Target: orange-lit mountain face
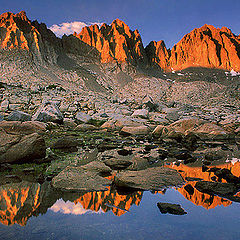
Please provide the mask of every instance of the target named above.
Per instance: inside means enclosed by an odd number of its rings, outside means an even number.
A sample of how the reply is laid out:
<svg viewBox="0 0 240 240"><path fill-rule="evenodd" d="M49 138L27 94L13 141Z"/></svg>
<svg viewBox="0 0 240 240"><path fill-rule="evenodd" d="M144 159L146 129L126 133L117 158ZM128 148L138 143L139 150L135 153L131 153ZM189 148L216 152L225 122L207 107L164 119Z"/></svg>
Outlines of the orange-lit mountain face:
<svg viewBox="0 0 240 240"><path fill-rule="evenodd" d="M198 67L213 68L240 71L240 37L233 34L230 29L223 27L220 29L210 25L204 25L203 27L195 29L191 32L185 35L182 40L175 45L172 50L168 50L165 45L164 41L151 41L148 46L144 48L141 37L138 30L133 31L122 21L118 19L114 20L111 25L103 24L101 26L95 25L84 27L80 33L75 33L69 36L65 36L61 39L57 38L44 24L40 24L36 21L32 22L27 18L26 13L23 11L17 14L9 13L3 13L0 17L0 48L5 49L22 49L30 52L35 59L45 62L56 63L59 56L65 53L90 55L103 63L110 63L114 62L121 63L127 63L135 66L160 68L165 71L179 70L191 67Z"/></svg>
<svg viewBox="0 0 240 240"><path fill-rule="evenodd" d="M53 63L56 63L57 53L60 43L56 36L49 30L47 28L45 24L40 24L36 21L32 22L28 19L25 12L21 11L20 13L15 14L8 12L4 13L0 15L0 49L11 50L16 49L25 50L31 53L33 59L38 62L43 63L46 61Z"/></svg>
<svg viewBox="0 0 240 240"><path fill-rule="evenodd" d="M101 56L101 62L108 63L113 61L122 62L126 62L134 64L142 62L143 64L146 59L145 53L140 34L139 34L138 30L132 31L130 29L123 21L117 19L112 22L112 25L103 24L100 28L96 24L88 27L84 27L79 34L75 33L74 32L74 36L78 38L82 41L95 48L100 52Z"/></svg>
<svg viewBox="0 0 240 240"><path fill-rule="evenodd" d="M239 36L235 36L230 29L223 27L220 29L210 25L204 25L203 27L195 29L191 32L183 37L181 41L176 44L172 49L172 50L168 52L163 41L155 42L151 42L146 48L150 62L159 65L163 69L168 71L175 70L180 70L185 69L191 67L198 67L215 68L239 71L240 69L240 40Z"/></svg>

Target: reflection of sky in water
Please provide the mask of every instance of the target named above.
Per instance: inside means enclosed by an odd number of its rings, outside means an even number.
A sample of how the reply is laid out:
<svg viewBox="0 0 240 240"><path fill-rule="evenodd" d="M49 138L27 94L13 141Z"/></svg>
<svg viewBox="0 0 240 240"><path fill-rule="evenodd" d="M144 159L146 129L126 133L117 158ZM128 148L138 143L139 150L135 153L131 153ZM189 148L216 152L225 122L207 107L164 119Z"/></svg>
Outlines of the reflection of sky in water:
<svg viewBox="0 0 240 240"><path fill-rule="evenodd" d="M240 224L240 217L239 219L240 209L238 203L234 203L227 207L219 206L208 210L203 207L197 206L183 197L177 190L172 189L168 189L165 194L153 194L149 192L144 192L142 200L139 206L133 205L129 211L119 217L114 215L113 212L109 211L103 214L83 214L86 210L82 209L79 205L69 202L58 201L54 208L50 208L47 213L36 218L34 217L30 218L26 226L22 227L15 225L10 227L0 225L0 229L1 239L28 239L35 240L43 239L72 240L85 239L89 240L94 239L112 239L116 240L121 239L135 239L139 240L144 239L171 239L184 240L188 239L193 240L226 240L239 240L240 232L239 228ZM161 214L157 206L157 202L166 202L180 204L188 214L183 216L178 216L167 214ZM73 206L77 206L75 211Z"/></svg>
<svg viewBox="0 0 240 240"><path fill-rule="evenodd" d="M82 215L88 213L96 213L100 214L104 212L100 209L100 210L96 212L97 211L88 210L84 209L81 203L76 203L76 204L72 202L68 201L66 202L61 199L60 198L50 209L50 210L56 213L71 214L78 215Z"/></svg>

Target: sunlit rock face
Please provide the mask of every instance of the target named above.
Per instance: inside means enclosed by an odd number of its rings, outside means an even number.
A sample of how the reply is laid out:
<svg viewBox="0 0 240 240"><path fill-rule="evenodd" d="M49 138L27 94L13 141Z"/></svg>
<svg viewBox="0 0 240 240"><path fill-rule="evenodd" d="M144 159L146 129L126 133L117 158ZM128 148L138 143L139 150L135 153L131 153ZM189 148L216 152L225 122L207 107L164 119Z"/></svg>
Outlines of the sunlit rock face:
<svg viewBox="0 0 240 240"><path fill-rule="evenodd" d="M181 175L186 181L186 184L180 188L177 189L185 198L192 202L196 205L201 206L207 209L211 209L222 205L226 207L232 204L232 202L223 198L217 196L213 196L208 194L203 193L199 191L195 188L196 181L187 181L186 179L187 177L194 178L199 178L204 180L205 181L212 181L212 177L215 176L213 172L202 172L202 167L191 167L181 164L178 166L174 165L170 166L172 168L178 171ZM219 168L224 168L229 169L232 173L234 175L238 177L240 176L240 162L237 162L233 164L231 162L224 164L216 166ZM221 180L222 182L226 182L225 180Z"/></svg>
<svg viewBox="0 0 240 240"><path fill-rule="evenodd" d="M194 30L188 34L184 36L182 40L174 46L171 52L170 63L171 68L177 70L186 68L191 67L197 67L218 68L239 71L240 69L240 41L239 37L234 35L231 30L225 27L220 29L215 27L211 25L205 25L202 27Z"/></svg>
<svg viewBox="0 0 240 240"><path fill-rule="evenodd" d="M101 58L101 62L108 63L114 61L121 62L125 62L133 64L140 63L145 63L146 59L145 53L140 34L139 34L138 30L133 31L122 21L116 18L111 25L104 24L100 27L96 24L88 27L84 27L79 34L75 33L74 32L74 36L78 38L82 41L86 43L90 46L94 47L100 52Z"/></svg>
<svg viewBox="0 0 240 240"><path fill-rule="evenodd" d="M32 58L36 61L42 63L45 61L56 63L57 57L57 51L59 51L60 46L60 40L47 28L45 24L40 24L36 21L32 22L28 19L25 12L23 11L15 14L8 12L4 13L0 15L0 48L2 49L11 50L15 49L20 50L25 50L32 54Z"/></svg>

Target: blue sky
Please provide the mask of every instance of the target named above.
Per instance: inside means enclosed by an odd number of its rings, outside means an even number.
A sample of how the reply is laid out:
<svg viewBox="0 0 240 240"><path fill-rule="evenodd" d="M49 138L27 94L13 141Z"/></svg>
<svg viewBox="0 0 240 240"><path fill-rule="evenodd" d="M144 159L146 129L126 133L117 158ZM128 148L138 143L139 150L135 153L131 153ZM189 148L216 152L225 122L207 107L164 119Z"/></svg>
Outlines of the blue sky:
<svg viewBox="0 0 240 240"><path fill-rule="evenodd" d="M176 43L187 33L193 29L201 26L206 23L211 24L217 27L228 26L236 35L240 34L240 0L119 0L37 0L0 0L1 12L11 11L15 13L25 9L30 20L36 20L46 23L49 27L53 25L68 22L78 21L87 23L92 22L105 22L109 24L115 19L119 18L129 25L132 30L138 29L142 37L145 46L152 40L158 41L163 39L168 47L172 47Z"/></svg>

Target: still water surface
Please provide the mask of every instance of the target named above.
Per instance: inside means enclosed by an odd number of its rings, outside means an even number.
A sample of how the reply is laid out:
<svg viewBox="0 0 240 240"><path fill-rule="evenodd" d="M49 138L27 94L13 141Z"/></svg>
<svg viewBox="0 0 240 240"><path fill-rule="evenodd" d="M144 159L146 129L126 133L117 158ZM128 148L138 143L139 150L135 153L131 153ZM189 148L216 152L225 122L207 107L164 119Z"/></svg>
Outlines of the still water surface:
<svg viewBox="0 0 240 240"><path fill-rule="evenodd" d="M50 185L46 183L42 185L35 183L24 182L0 186L0 239L32 239L30 240L49 239L63 240L72 239L156 239L189 239L194 240L201 239L220 239L235 240L240 239L240 207L239 203L235 203L217 196L212 196L198 192L194 187L195 181L185 183L193 186L194 192L187 192L184 186L178 189L172 188L162 192L143 192L139 191L128 193L120 193L113 189L109 189L105 192L79 193L60 193L51 189ZM188 214L181 216L166 214L161 214L157 206L157 202L164 202L180 204ZM183 165L176 168L184 170L185 177L200 177L205 180L209 180L211 173L202 173L200 168L190 168Z"/></svg>

